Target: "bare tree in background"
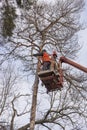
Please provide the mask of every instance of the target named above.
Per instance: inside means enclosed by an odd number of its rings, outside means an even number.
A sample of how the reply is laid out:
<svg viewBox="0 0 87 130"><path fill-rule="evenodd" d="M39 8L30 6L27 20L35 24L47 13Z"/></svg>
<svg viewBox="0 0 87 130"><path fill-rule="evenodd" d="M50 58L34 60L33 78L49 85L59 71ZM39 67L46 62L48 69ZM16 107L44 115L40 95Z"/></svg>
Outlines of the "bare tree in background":
<svg viewBox="0 0 87 130"><path fill-rule="evenodd" d="M17 82L18 76L17 77L16 72L13 71L12 64L9 64L7 62L5 66L1 66L0 69L0 125L2 126L1 129L3 126L3 130L5 129L6 130L7 127L9 123L9 119L9 115L11 111L10 102L11 104L11 96L12 98L14 94L16 89L14 89L15 86ZM7 114L6 116L8 117L4 118L3 120L3 117L6 112ZM7 118L8 118L8 120L6 119Z"/></svg>
<svg viewBox="0 0 87 130"><path fill-rule="evenodd" d="M86 75L79 72L78 73L74 73L73 69L68 66L64 68L64 87L62 91L53 92L48 95L49 97L49 101L46 100L48 102L48 106L42 108L41 109L40 104L44 104L46 103L41 103L39 99L37 101L37 97L39 94L38 90L39 80L37 73L39 68L39 61L32 56L33 53L40 52L43 48L47 48L48 52L52 52L53 49L58 51L58 58L62 55L68 57L75 60L76 54L80 48L79 44L78 43L77 32L82 28L79 17L82 10L84 6L84 1L82 0L77 0L79 1L73 0L65 0L61 1L57 1L54 5L41 4L36 1L28 8L22 8L20 14L21 12L21 16L19 16L16 20L16 27L14 31L13 37L11 37L7 43L0 47L5 51L1 52L1 63L3 63L8 57L17 60L21 60L24 66L24 72L28 74L29 75L33 74L35 78L32 88L33 92L32 96L31 113L29 110L29 123L17 129L20 130L24 130L45 129L50 130L61 129L66 130L68 125L72 128L76 128L76 126L78 127L82 120L86 121L87 115L86 113L87 109L87 103L86 98L87 100L86 91L87 93L86 85L85 85L87 81ZM46 94L42 93L42 96L44 100L45 100ZM14 113L15 115L15 110L13 102L14 100L12 101ZM39 102L39 107L38 105ZM38 109L35 108L37 107Z"/></svg>
<svg viewBox="0 0 87 130"><path fill-rule="evenodd" d="M30 111L29 109L29 105L28 98L30 98L30 95L26 93L27 94L21 94L18 89L19 86L18 85L19 80L24 79L20 77L12 63L9 63L7 62L0 67L0 129L5 130L9 130L7 129L12 130L17 129L15 122L15 118L18 117L26 115ZM25 106L21 108L20 113L17 107L20 105L16 105L18 101L19 103L17 104L20 104L23 99L25 100Z"/></svg>

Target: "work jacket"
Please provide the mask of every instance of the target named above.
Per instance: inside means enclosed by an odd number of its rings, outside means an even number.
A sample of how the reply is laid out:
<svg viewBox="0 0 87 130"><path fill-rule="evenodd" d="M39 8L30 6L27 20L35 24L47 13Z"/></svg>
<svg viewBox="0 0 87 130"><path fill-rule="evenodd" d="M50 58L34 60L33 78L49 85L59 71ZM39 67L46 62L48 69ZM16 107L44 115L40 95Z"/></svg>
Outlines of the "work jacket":
<svg viewBox="0 0 87 130"><path fill-rule="evenodd" d="M46 61L50 62L51 60L50 55L46 52L41 53L43 52L32 55L34 56L41 56L42 63L43 62L48 62Z"/></svg>
<svg viewBox="0 0 87 130"><path fill-rule="evenodd" d="M49 61L50 63L51 60L50 55L46 52L44 52L42 57L42 61L45 62Z"/></svg>

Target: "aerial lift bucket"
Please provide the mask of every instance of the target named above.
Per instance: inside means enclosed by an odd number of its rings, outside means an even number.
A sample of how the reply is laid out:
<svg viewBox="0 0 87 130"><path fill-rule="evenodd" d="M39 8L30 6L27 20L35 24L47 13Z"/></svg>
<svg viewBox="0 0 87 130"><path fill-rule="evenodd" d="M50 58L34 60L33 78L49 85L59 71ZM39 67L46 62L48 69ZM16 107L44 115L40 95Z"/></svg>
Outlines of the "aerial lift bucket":
<svg viewBox="0 0 87 130"><path fill-rule="evenodd" d="M42 82L45 86L47 90L47 92L59 90L61 90L61 89L63 86L63 77L62 70L63 69L59 68L58 73L54 73L56 72L52 70L40 71L38 74L38 75L40 78Z"/></svg>

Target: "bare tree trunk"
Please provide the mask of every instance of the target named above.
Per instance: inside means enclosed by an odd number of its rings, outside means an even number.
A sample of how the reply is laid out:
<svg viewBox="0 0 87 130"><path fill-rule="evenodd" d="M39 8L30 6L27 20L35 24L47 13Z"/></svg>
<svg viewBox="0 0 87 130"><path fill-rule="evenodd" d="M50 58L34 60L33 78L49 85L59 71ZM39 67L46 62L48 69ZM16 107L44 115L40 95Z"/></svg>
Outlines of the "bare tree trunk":
<svg viewBox="0 0 87 130"><path fill-rule="evenodd" d="M31 111L30 122L30 130L34 130L35 124L35 119L36 111L37 99L37 95L38 87L39 79L37 74L35 77L34 87L33 90L32 103Z"/></svg>

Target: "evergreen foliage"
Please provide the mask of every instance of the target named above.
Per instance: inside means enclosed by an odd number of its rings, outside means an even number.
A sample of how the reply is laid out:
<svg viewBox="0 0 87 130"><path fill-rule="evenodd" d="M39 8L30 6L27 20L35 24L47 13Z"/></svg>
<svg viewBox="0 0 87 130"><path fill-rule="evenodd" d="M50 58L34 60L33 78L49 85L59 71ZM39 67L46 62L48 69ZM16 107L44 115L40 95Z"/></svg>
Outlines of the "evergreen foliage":
<svg viewBox="0 0 87 130"><path fill-rule="evenodd" d="M33 6L34 1L32 0L22 0L24 1L20 0L16 0L17 3L20 8L24 8L25 7L27 9L29 9L32 4Z"/></svg>
<svg viewBox="0 0 87 130"><path fill-rule="evenodd" d="M16 0L17 3L20 8L22 4L21 1L21 0Z"/></svg>
<svg viewBox="0 0 87 130"><path fill-rule="evenodd" d="M15 25L14 21L17 16L15 12L15 9L13 7L9 6L5 6L3 14L3 27L2 32L3 30L3 35L6 39L7 36L11 37L13 33L12 33L15 27Z"/></svg>

